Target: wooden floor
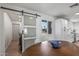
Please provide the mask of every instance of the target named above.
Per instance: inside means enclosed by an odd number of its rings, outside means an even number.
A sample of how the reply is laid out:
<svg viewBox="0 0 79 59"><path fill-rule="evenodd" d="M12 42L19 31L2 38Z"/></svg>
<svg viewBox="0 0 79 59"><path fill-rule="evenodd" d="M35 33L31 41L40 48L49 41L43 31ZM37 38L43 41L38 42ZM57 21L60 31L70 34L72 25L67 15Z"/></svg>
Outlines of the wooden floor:
<svg viewBox="0 0 79 59"><path fill-rule="evenodd" d="M38 43L32 46L25 50L23 54L21 55L26 56L79 56L79 46L78 48L79 42L78 44L76 42L75 44L69 42L67 41L61 41L62 43L61 42L61 47L58 49L56 49L52 48L52 46L49 41L45 41L41 43ZM77 44L77 45L74 45L76 44Z"/></svg>
<svg viewBox="0 0 79 59"><path fill-rule="evenodd" d="M79 41L78 41L74 43L75 45L79 47Z"/></svg>
<svg viewBox="0 0 79 59"><path fill-rule="evenodd" d="M19 41L17 40L12 40L11 43L6 51L6 56L21 56L21 53L19 49Z"/></svg>
<svg viewBox="0 0 79 59"><path fill-rule="evenodd" d="M22 56L22 54L19 49L19 41L17 40L12 40L12 42L11 43L6 51L6 56ZM79 42L76 42L75 45L77 45L79 48Z"/></svg>

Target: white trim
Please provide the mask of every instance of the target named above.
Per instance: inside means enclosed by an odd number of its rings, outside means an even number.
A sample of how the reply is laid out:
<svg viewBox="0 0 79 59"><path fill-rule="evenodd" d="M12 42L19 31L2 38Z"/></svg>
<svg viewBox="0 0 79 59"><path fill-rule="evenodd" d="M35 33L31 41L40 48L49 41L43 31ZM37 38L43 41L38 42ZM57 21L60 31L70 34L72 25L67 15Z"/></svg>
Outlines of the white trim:
<svg viewBox="0 0 79 59"><path fill-rule="evenodd" d="M29 37L25 38L22 39L26 40L31 39L36 39L36 37Z"/></svg>
<svg viewBox="0 0 79 59"><path fill-rule="evenodd" d="M35 26L24 26L24 27L35 28L37 27Z"/></svg>
<svg viewBox="0 0 79 59"><path fill-rule="evenodd" d="M12 24L21 24L21 22L16 21L12 21Z"/></svg>

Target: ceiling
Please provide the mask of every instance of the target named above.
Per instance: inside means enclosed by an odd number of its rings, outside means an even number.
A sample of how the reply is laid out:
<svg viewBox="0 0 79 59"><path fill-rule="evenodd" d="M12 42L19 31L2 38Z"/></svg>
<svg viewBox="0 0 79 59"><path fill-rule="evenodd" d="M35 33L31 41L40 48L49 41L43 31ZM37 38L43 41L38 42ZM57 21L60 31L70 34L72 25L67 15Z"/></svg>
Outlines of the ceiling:
<svg viewBox="0 0 79 59"><path fill-rule="evenodd" d="M72 8L68 7L70 6L74 3L8 3L10 4L6 4L9 5L16 6L29 9L30 10L36 11L42 13L46 14L50 16L54 16L63 15L67 15L65 16L72 18L70 19L75 18L76 18L75 12L76 13L79 12L79 6L76 6ZM76 17L78 18L79 18L79 16Z"/></svg>
<svg viewBox="0 0 79 59"><path fill-rule="evenodd" d="M39 12L52 16L64 15L71 16L75 14L73 13L79 12L79 6L73 7L75 8L72 8L68 7L72 5L72 3L14 3L16 4L11 4L14 5L22 7L35 11Z"/></svg>

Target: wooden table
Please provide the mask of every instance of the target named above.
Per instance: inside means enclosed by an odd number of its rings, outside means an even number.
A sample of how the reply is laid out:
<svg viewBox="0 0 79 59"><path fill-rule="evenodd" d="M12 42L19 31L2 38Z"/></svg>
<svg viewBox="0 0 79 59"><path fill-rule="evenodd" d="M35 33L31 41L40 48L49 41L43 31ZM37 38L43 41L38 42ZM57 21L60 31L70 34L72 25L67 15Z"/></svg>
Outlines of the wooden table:
<svg viewBox="0 0 79 59"><path fill-rule="evenodd" d="M57 49L52 48L52 47L49 41L44 41L46 42L39 43L32 46L25 50L23 54L21 55L26 56L79 56L79 47L78 47L74 44L66 41L62 41L61 48Z"/></svg>

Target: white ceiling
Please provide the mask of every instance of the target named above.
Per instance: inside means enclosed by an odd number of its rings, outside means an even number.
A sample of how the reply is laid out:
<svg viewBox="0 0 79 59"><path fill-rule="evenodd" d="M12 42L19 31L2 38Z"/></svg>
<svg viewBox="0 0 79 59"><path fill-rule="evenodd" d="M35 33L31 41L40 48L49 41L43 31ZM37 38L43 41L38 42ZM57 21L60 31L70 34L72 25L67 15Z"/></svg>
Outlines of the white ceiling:
<svg viewBox="0 0 79 59"><path fill-rule="evenodd" d="M68 7L73 4L72 3L13 3L15 4L11 4L13 5L22 7L35 11L43 13L51 16L64 15L71 16L75 14L77 12L79 12L79 6L72 8Z"/></svg>
<svg viewBox="0 0 79 59"><path fill-rule="evenodd" d="M71 8L68 6L70 6L74 3L10 3L6 5L10 5L14 6L12 5L16 6L29 9L35 11L43 13L48 15L51 16L65 15L69 17L75 19L73 18L77 18L75 17L79 18L78 14L76 17L75 13L78 12L79 12L79 6L73 7L75 8Z"/></svg>

